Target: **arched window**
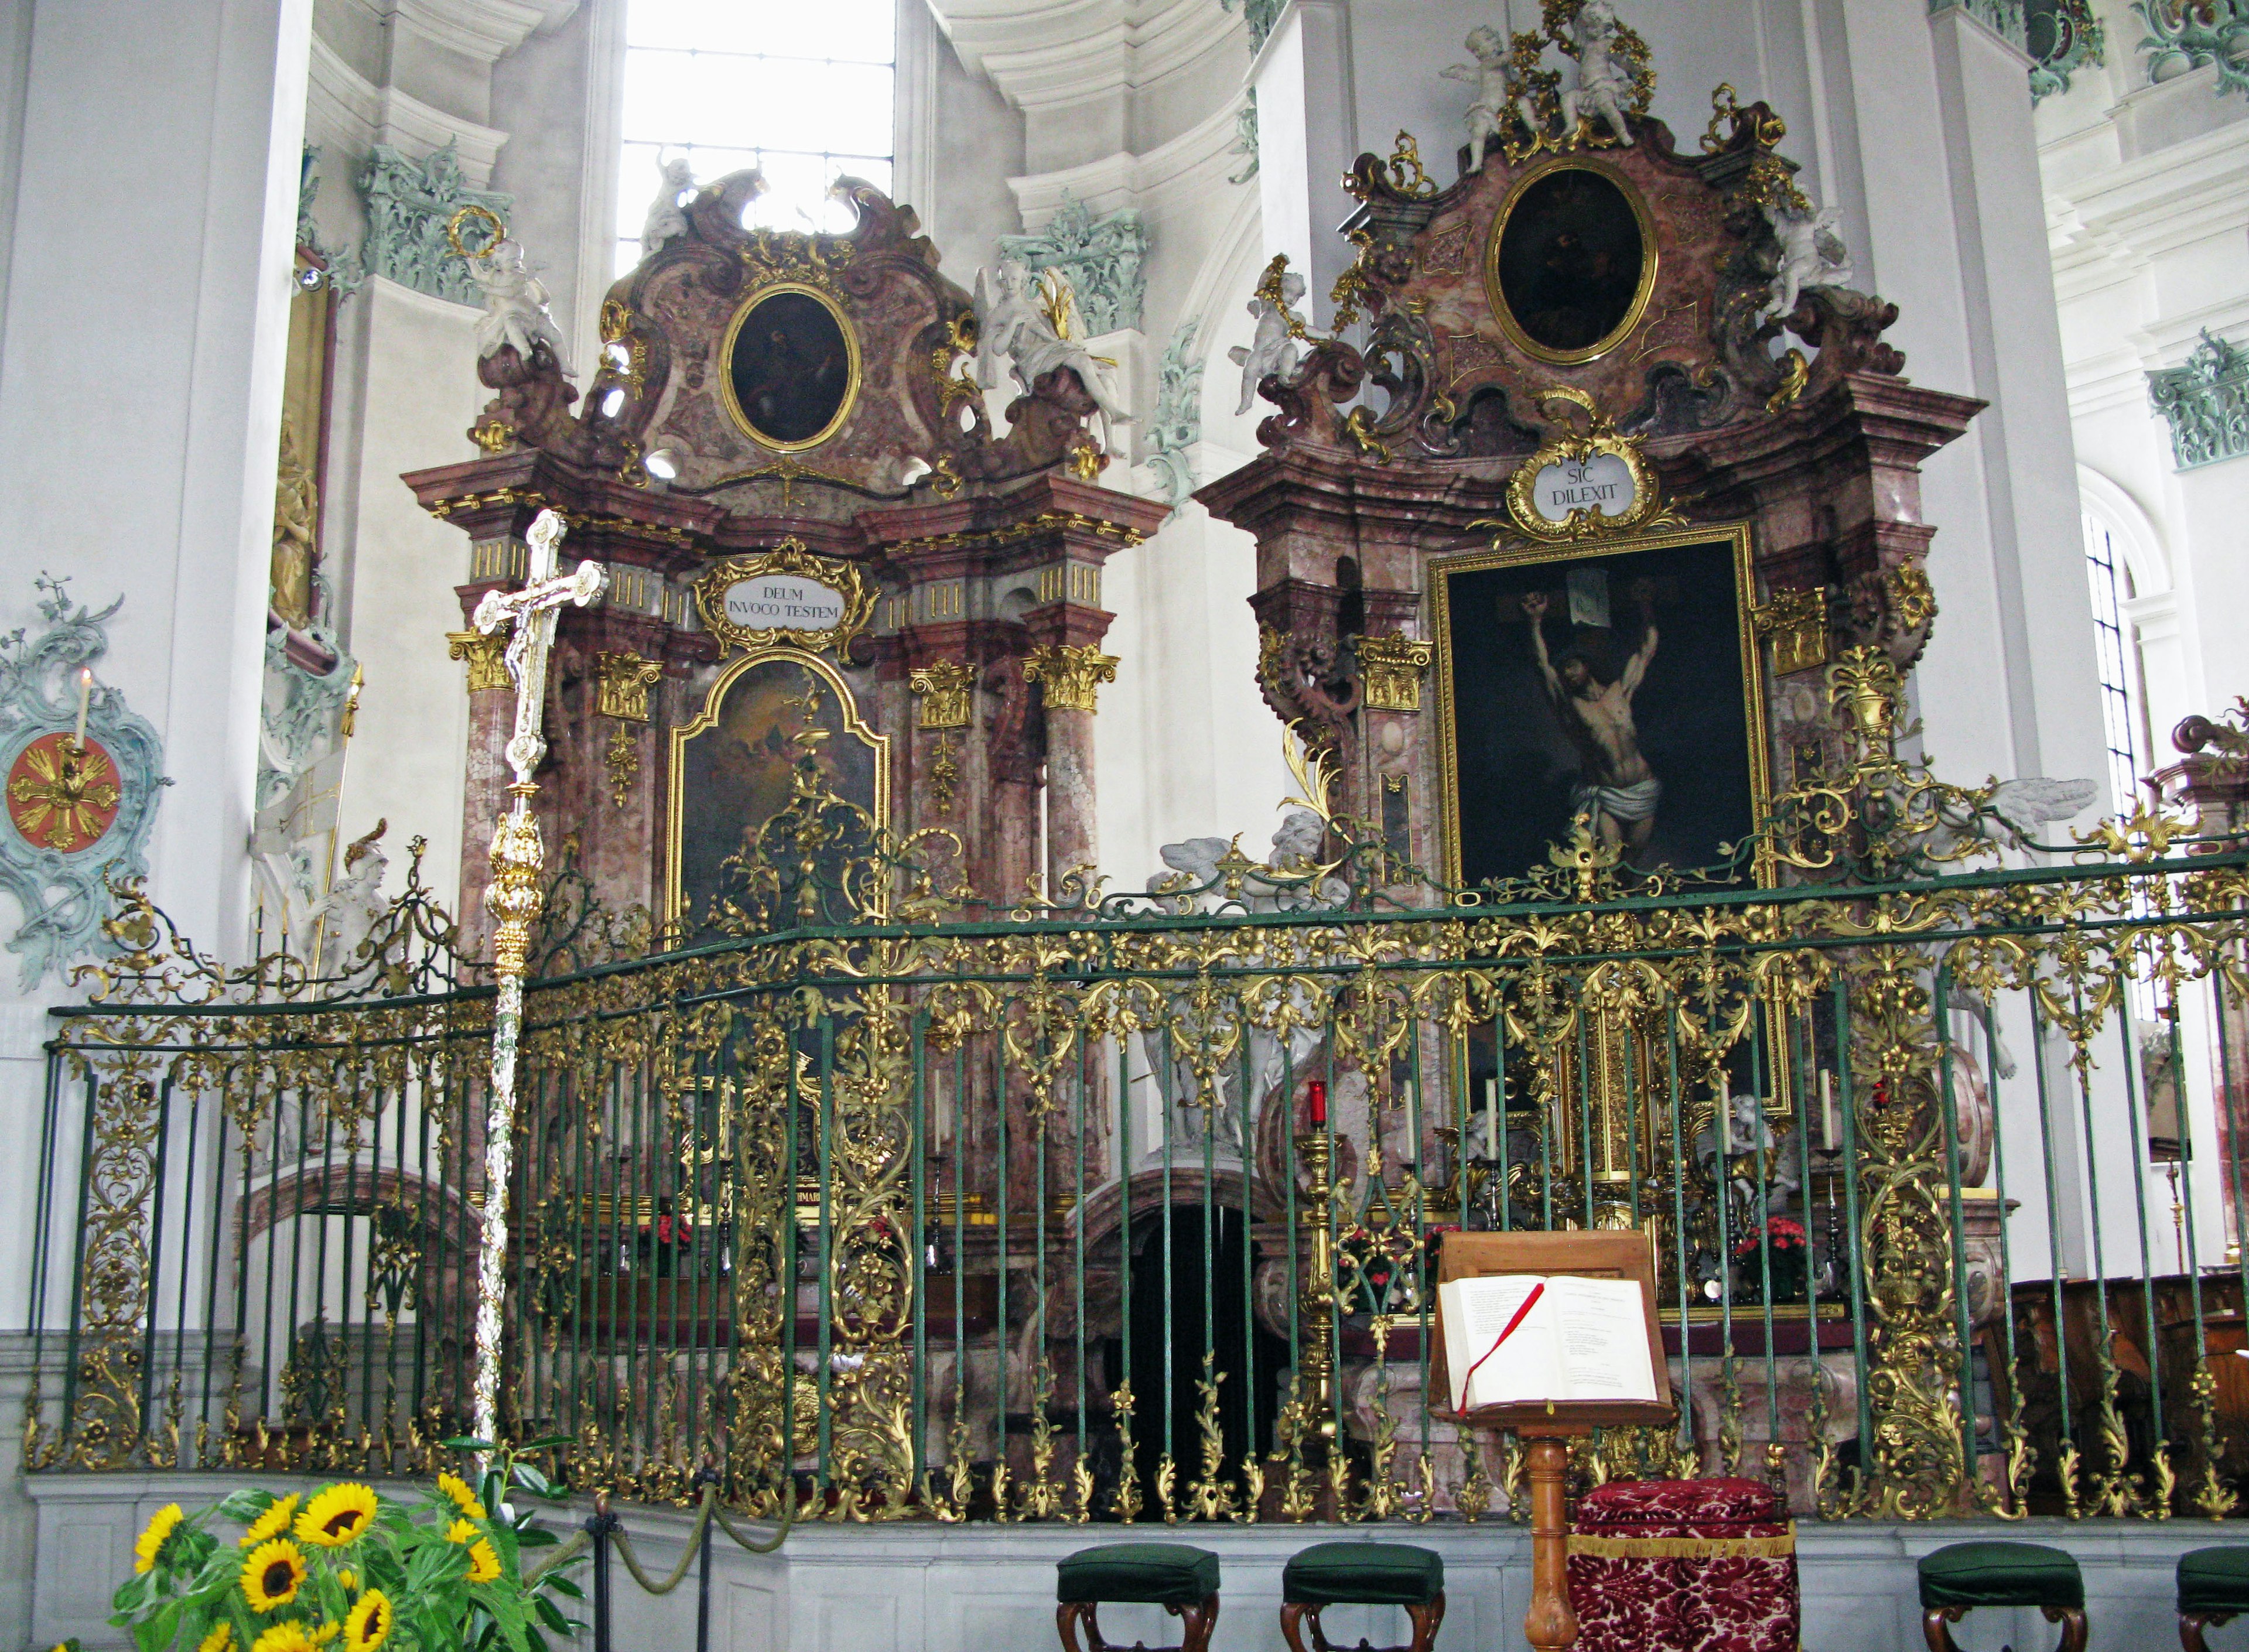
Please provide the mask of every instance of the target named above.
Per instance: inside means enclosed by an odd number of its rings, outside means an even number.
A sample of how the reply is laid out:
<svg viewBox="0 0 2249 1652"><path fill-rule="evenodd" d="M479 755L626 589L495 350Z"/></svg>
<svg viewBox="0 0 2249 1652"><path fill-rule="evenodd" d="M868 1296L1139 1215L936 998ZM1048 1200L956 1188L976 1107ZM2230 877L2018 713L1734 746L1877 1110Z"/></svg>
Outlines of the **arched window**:
<svg viewBox="0 0 2249 1652"><path fill-rule="evenodd" d="M2150 749L2145 721L2143 680L2137 639L2123 613L2123 604L2133 594L2131 576L2115 533L2094 513L2087 510L2081 516L2093 615L2112 808L2120 815L2131 813L2139 795L2138 782Z"/></svg>
<svg viewBox="0 0 2249 1652"><path fill-rule="evenodd" d="M641 231L662 180L661 162L684 155L700 182L751 166L763 170L767 191L753 210L752 224L781 230L848 228L849 212L826 196L839 173L859 176L887 192L891 188L895 40L893 0L630 0L626 17L621 153L618 177L616 268L620 274L639 261Z"/></svg>

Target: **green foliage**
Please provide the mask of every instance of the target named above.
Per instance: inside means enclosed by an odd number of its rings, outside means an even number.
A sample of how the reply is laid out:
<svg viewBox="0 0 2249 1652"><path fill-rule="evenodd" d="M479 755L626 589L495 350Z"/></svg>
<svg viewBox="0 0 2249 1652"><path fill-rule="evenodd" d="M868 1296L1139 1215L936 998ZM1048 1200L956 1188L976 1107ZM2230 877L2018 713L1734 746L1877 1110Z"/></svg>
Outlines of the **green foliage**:
<svg viewBox="0 0 2249 1652"><path fill-rule="evenodd" d="M537 1525L531 1510L508 1508L500 1498L511 1484L540 1499L565 1495L515 1451L493 1451L478 1491L450 1473L413 1501L347 1483L324 1488L309 1497L246 1488L190 1515L173 1505L158 1514L136 1546L136 1572L115 1591L112 1623L129 1630L138 1652L548 1652L542 1629L567 1638L581 1627L557 1602L582 1599L581 1588L555 1566L526 1582L523 1553L557 1544L556 1533ZM235 1541L213 1534L212 1525L249 1528Z"/></svg>

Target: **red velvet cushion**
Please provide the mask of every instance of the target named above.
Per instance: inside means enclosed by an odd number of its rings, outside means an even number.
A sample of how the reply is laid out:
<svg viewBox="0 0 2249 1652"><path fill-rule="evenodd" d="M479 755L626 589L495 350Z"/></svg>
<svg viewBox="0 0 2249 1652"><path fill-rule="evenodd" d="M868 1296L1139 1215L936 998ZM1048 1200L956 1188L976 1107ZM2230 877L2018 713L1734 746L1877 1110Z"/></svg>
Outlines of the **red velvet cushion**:
<svg viewBox="0 0 2249 1652"><path fill-rule="evenodd" d="M1741 1527L1780 1526L1790 1518L1781 1499L1765 1483L1744 1478L1715 1477L1689 1480L1615 1481L1588 1491L1578 1503L1572 1529L1615 1536L1656 1535L1647 1528L1663 1526L1664 1535L1698 1536L1742 1535Z"/></svg>

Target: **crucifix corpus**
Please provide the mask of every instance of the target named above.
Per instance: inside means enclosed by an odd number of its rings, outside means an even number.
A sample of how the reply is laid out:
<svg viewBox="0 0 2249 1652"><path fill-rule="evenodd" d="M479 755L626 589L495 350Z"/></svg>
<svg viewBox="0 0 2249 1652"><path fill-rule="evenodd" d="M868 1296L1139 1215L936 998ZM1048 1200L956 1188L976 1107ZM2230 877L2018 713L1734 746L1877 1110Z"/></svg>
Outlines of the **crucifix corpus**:
<svg viewBox="0 0 2249 1652"><path fill-rule="evenodd" d="M485 1146L485 1190L478 1275L474 1430L480 1439L498 1442L498 1402L516 1058L522 1008L522 988L532 930L542 909L543 845L529 802L539 789L532 778L547 751L542 728L545 680L560 608L566 603L585 606L602 595L607 578L601 565L586 560L569 576L558 575L558 547L567 527L555 512L542 510L527 533L529 557L526 585L518 592L487 591L471 621L479 635L512 630L504 658L517 695L513 731L505 752L514 778L508 788L513 807L499 820L490 850L492 881L485 896L486 909L497 921L493 954L498 979Z"/></svg>

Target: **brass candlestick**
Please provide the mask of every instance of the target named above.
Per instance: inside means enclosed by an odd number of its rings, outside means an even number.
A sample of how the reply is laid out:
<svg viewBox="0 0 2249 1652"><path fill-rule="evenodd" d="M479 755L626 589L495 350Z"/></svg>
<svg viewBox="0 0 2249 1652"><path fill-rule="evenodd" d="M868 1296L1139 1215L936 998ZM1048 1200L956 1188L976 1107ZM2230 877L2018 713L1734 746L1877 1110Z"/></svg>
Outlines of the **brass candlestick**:
<svg viewBox="0 0 2249 1652"><path fill-rule="evenodd" d="M1332 1445L1336 1438L1333 1315L1337 1296L1330 1218L1335 1190L1332 1180L1332 1145L1324 1129L1316 1128L1296 1138L1296 1147L1309 1172L1309 1201L1299 1211L1298 1222L1311 1222L1311 1262L1300 1291L1303 1312L1311 1326L1305 1358L1313 1387L1318 1437Z"/></svg>

